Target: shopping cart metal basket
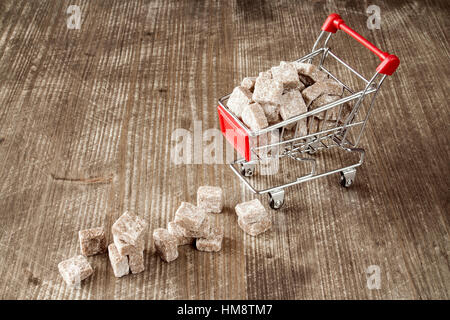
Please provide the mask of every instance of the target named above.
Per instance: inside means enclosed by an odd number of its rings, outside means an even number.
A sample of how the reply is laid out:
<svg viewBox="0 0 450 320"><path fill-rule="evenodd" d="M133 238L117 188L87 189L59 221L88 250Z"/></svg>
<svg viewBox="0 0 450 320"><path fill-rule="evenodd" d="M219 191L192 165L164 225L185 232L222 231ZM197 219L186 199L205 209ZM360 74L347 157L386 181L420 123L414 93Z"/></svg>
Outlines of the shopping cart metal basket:
<svg viewBox="0 0 450 320"><path fill-rule="evenodd" d="M340 99L258 131L252 131L226 107L226 102L230 94L219 99L218 111L221 130L227 141L232 144L238 153L243 157L229 164L231 169L246 186L253 192L257 194L268 194L270 207L274 209L280 209L284 203L285 188L304 182L340 172L340 182L342 186L349 187L354 182L356 174L356 168L363 163L365 151L358 146L371 112L377 94L386 77L393 74L399 65L399 60L396 56L382 51L352 29L348 27L338 14L331 14L326 20L314 45L311 52L296 61L313 63L330 77L342 85L344 89L344 95ZM334 53L329 46L331 37L337 30L342 30L373 52L381 61L372 77L367 79ZM298 161L311 164L311 168L306 175L297 177L293 180L263 189L257 189L252 185L251 179L261 161L275 161L285 157ZM329 149L335 147L347 152L359 155L359 161L336 169L317 172L314 154L321 150ZM345 67L349 76L354 77L361 83L360 89L353 88L341 77L328 66L331 62ZM304 124L307 119L307 132L299 129L300 123ZM287 136L287 128L295 127L294 134ZM318 123L312 120L320 115L323 120ZM269 138L276 133L276 139Z"/></svg>

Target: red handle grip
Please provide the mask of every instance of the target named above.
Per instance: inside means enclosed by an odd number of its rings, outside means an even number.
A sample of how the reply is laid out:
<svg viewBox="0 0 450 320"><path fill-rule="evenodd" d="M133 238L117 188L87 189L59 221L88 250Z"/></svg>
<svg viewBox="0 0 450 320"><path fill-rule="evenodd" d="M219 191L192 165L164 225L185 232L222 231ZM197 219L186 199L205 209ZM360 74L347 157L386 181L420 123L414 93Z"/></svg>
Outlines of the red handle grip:
<svg viewBox="0 0 450 320"><path fill-rule="evenodd" d="M396 70L400 62L398 57L394 55L382 51L362 36L352 29L346 25L342 18L338 14L334 13L329 15L322 27L322 31L334 33L338 30L341 30L345 32L369 49L371 51L377 55L382 62L380 64L377 68L377 72L387 75L392 75Z"/></svg>

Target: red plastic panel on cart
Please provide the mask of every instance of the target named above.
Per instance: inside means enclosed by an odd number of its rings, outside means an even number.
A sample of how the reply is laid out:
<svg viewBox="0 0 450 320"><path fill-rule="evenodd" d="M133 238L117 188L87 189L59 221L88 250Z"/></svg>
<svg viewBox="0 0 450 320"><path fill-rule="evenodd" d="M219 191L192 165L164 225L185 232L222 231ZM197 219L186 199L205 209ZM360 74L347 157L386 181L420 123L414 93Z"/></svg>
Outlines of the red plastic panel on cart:
<svg viewBox="0 0 450 320"><path fill-rule="evenodd" d="M245 131L231 116L231 115L224 110L222 106L218 105L218 110L220 125L222 133L226 139L238 152L241 156L245 157L246 161L251 161L250 156L249 137Z"/></svg>

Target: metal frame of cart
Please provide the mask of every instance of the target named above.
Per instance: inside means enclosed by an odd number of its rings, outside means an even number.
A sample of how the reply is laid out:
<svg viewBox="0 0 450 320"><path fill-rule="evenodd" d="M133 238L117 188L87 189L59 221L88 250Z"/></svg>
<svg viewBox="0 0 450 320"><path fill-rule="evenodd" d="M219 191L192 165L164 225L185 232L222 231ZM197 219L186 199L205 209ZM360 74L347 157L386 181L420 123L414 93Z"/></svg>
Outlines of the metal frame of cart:
<svg viewBox="0 0 450 320"><path fill-rule="evenodd" d="M218 113L222 132L225 137L244 158L235 161L230 164L231 169L246 186L253 192L257 194L268 194L270 207L278 210L284 203L284 189L291 186L314 179L337 173L341 174L341 185L345 187L352 185L356 175L356 168L363 163L365 150L357 147L365 128L378 92L387 75L392 75L395 71L399 64L399 59L395 56L382 51L346 25L339 15L331 14L325 21L321 32L314 45L311 53L297 60L299 62L310 62L319 60L317 67L344 87L344 94L342 98L334 102L257 131L251 131L225 106L230 94L219 99ZM338 30L342 30L354 38L378 56L381 61L374 75L368 80L336 55L328 46L331 36ZM299 161L312 163L310 173L285 183L268 188L258 190L251 183L251 177L255 173L256 165L263 160L270 160L286 157ZM312 157L316 151L337 147L348 152L359 154L359 161L348 166L320 173L316 173L316 159ZM330 61L337 63L343 66L365 86L360 90L356 91L334 73L328 65ZM278 138L275 142L261 143L260 137L277 132ZM308 120L308 135L299 134L299 124ZM320 126L314 130L311 125L315 122L309 120L321 115L323 119ZM344 116L342 112L345 103L353 103L350 113ZM296 128L293 137L286 137L287 128L292 126ZM331 114L338 116L331 120ZM368 103L364 100L370 96ZM334 113L330 112L335 107ZM272 152L275 147L277 152Z"/></svg>

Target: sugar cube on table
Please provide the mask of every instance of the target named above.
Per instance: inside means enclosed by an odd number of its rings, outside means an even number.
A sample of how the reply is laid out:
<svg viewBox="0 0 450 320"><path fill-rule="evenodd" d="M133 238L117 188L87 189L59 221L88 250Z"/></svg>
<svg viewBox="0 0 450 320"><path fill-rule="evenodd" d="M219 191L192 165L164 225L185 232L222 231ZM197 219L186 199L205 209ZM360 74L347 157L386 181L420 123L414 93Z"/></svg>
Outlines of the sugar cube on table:
<svg viewBox="0 0 450 320"><path fill-rule="evenodd" d="M239 118L241 118L242 113L245 108L251 103L252 99L252 93L247 88L240 86L236 87L235 87L229 98L227 102L227 106L231 111L233 113Z"/></svg>
<svg viewBox="0 0 450 320"><path fill-rule="evenodd" d="M198 238L196 241L196 248L201 251L212 252L216 252L221 250L222 246L223 234L223 230L216 227L212 228L209 236L205 238Z"/></svg>
<svg viewBox="0 0 450 320"><path fill-rule="evenodd" d="M241 87L243 87L247 89L251 92L253 92L255 83L256 81L256 77L247 77L243 79L241 83Z"/></svg>
<svg viewBox="0 0 450 320"><path fill-rule="evenodd" d="M185 229L189 231L199 231L202 224L207 217L206 212L203 208L198 207L186 202L182 202L180 206L177 210L175 214L175 222L179 225Z"/></svg>
<svg viewBox="0 0 450 320"><path fill-rule="evenodd" d="M246 223L251 223L259 221L263 218L269 216L266 210L259 200L260 199L255 199L250 201L244 202L236 205L235 208L236 213L239 219Z"/></svg>
<svg viewBox="0 0 450 320"><path fill-rule="evenodd" d="M200 186L197 191L197 206L204 209L208 212L213 213L218 213L222 212L224 201L222 188L214 186Z"/></svg>
<svg viewBox="0 0 450 320"><path fill-rule="evenodd" d="M144 271L145 270L144 259L144 251L142 250L138 250L136 249L128 255L128 262L131 273L136 274Z"/></svg>
<svg viewBox="0 0 450 320"><path fill-rule="evenodd" d="M79 288L81 281L92 275L94 271L84 255L79 255L63 261L58 264L58 269L65 282L70 286L75 288Z"/></svg>
<svg viewBox="0 0 450 320"><path fill-rule="evenodd" d="M256 236L260 234L265 232L271 228L272 224L270 217L266 216L268 217L264 217L257 221L252 223L247 223L242 220L244 219L238 218L238 224L241 228L243 231L252 236Z"/></svg>
<svg viewBox="0 0 450 320"><path fill-rule="evenodd" d="M175 222L169 222L167 228L169 233L176 237L178 241L178 245L186 245L193 244L193 243L195 239L196 238L188 236L189 232L180 226Z"/></svg>
<svg viewBox="0 0 450 320"><path fill-rule="evenodd" d="M266 103L262 103L264 104L260 104L263 110L266 117L268 123L271 124L277 123L281 121L280 114L280 106Z"/></svg>
<svg viewBox="0 0 450 320"><path fill-rule="evenodd" d="M300 88L301 85L298 74L296 68L292 64L284 62L280 62L280 66L272 67L271 70L273 79L278 81L283 84L284 89L291 89Z"/></svg>
<svg viewBox="0 0 450 320"><path fill-rule="evenodd" d="M253 101L263 104L265 103L268 104L277 105L280 103L281 95L283 91L283 84L279 81L263 76L264 77L259 76L256 80L255 87L252 97Z"/></svg>
<svg viewBox="0 0 450 320"><path fill-rule="evenodd" d="M242 113L242 119L245 124L252 130L259 130L267 127L268 125L267 119L265 115L264 111L261 106L257 103L252 103L246 107Z"/></svg>
<svg viewBox="0 0 450 320"><path fill-rule="evenodd" d="M107 247L105 233L103 227L94 228L82 230L79 231L79 239L81 251L83 255L88 256L106 252Z"/></svg>
<svg viewBox="0 0 450 320"><path fill-rule="evenodd" d="M282 120L286 120L298 115L303 114L301 113L307 112L307 108L301 93L297 90L292 90L283 94L281 100L280 111L280 115ZM299 126L304 126L306 129L306 118L300 120ZM285 127L289 129L293 128L297 123L293 123Z"/></svg>
<svg viewBox="0 0 450 320"><path fill-rule="evenodd" d="M111 243L108 247L108 252L109 258L115 277L121 277L126 275L129 274L129 266L128 259L126 255L121 255L117 249L114 243Z"/></svg>
<svg viewBox="0 0 450 320"><path fill-rule="evenodd" d="M144 232L148 224L141 218L134 214L130 212L126 212L112 225L112 234L119 239L132 246L139 247L143 240L144 236Z"/></svg>
<svg viewBox="0 0 450 320"><path fill-rule="evenodd" d="M132 245L126 242L119 236L113 234L113 241L117 249L121 255L128 255L136 250L143 250L145 245L143 237L140 238L135 244L136 245Z"/></svg>
<svg viewBox="0 0 450 320"><path fill-rule="evenodd" d="M154 243L156 251L163 260L167 262L170 262L174 260L178 257L178 241L176 237L170 233L165 229L159 228L154 230L153 235Z"/></svg>

